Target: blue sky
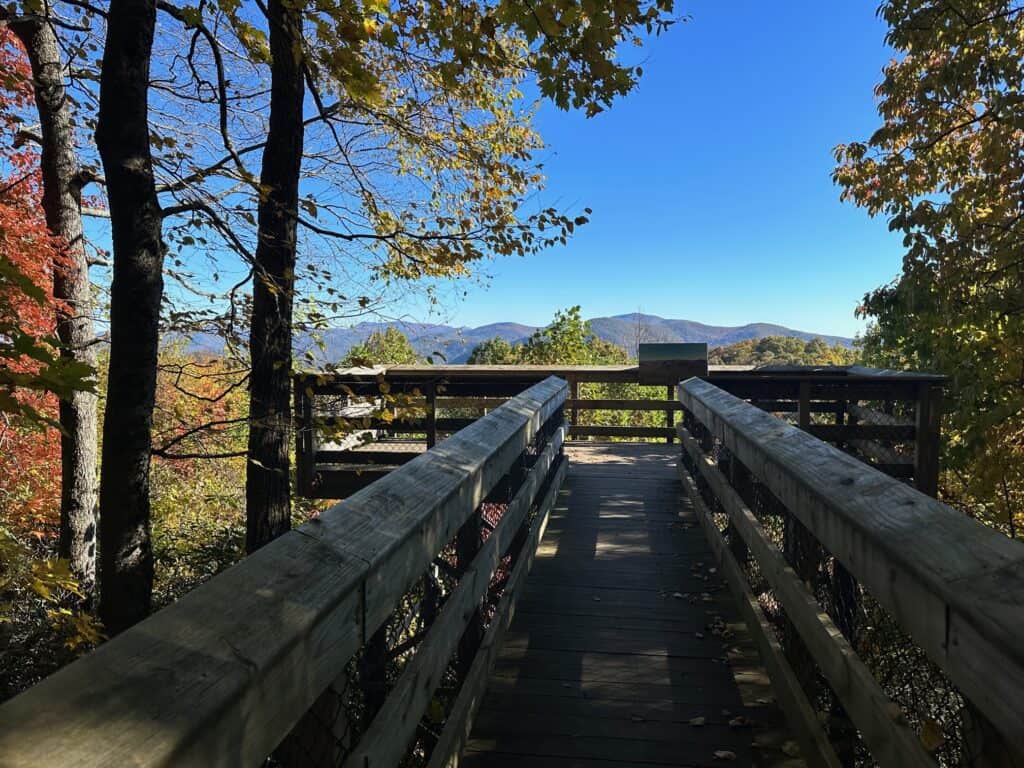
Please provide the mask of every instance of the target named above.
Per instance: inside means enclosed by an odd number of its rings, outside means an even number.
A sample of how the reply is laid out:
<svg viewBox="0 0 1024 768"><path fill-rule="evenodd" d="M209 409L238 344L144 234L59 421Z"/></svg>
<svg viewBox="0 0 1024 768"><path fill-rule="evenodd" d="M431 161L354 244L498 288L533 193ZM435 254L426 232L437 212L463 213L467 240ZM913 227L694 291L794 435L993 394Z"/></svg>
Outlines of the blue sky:
<svg viewBox="0 0 1024 768"><path fill-rule="evenodd" d="M445 320L473 326L505 319L544 325L557 308L579 303L588 317L642 311L727 326L760 320L823 333L852 335L864 326L852 314L863 293L894 278L903 255L899 237L852 205L841 203L830 178L834 145L867 137L878 125L873 89L891 55L884 45L885 26L875 17L876 0L788 0L783 2L684 0L676 8L693 16L638 52L646 72L637 91L594 119L542 106L538 126L549 147L544 158L549 185L537 203L594 210L593 220L564 247L523 259L506 259L488 264L489 287L471 287L460 303L445 302Z"/></svg>

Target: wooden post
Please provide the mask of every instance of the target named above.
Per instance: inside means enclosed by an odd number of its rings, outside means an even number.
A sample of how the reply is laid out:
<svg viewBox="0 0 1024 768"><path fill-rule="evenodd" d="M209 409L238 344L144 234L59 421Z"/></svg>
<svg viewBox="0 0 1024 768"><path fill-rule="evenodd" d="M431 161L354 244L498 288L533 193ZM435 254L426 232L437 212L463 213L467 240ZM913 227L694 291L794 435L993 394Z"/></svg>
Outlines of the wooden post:
<svg viewBox="0 0 1024 768"><path fill-rule="evenodd" d="M830 585L835 614L833 618L846 639L853 645L855 643L856 623L858 611L859 591L855 578L838 559L834 559Z"/></svg>
<svg viewBox="0 0 1024 768"><path fill-rule="evenodd" d="M859 591L855 578L837 558L832 558L832 572L829 587L833 610L832 617L837 627L852 647L857 648L856 635L859 601ZM855 765L857 730L838 696L833 696L832 700L828 730L833 745L845 765Z"/></svg>
<svg viewBox="0 0 1024 768"><path fill-rule="evenodd" d="M370 722L383 705L387 695L387 640L388 620L370 637L363 649L363 655L360 661L360 687L362 691L365 709L365 722Z"/></svg>
<svg viewBox="0 0 1024 768"><path fill-rule="evenodd" d="M783 513L784 525L783 546L784 556L799 578L810 586L811 592L814 592L813 584L819 569L822 551L818 542L802 523L773 496L771 503ZM817 674L813 659L804 641L796 628L786 616L783 627L783 645L788 660L810 701L814 701L817 693Z"/></svg>
<svg viewBox="0 0 1024 768"><path fill-rule="evenodd" d="M666 426L671 429L675 426L674 412L671 408L665 411L666 421ZM674 385L670 384L666 386L667 392L667 400L674 403ZM666 437L666 441L669 445L674 442L674 435L670 435Z"/></svg>
<svg viewBox="0 0 1024 768"><path fill-rule="evenodd" d="M711 457L715 445L713 436L703 423L697 422L696 435L702 450Z"/></svg>
<svg viewBox="0 0 1024 768"><path fill-rule="evenodd" d="M807 430L811 424L810 401L810 381L801 381L799 387L798 422L800 429Z"/></svg>
<svg viewBox="0 0 1024 768"><path fill-rule="evenodd" d="M729 459L726 475L731 485L750 510L754 509L754 498L752 477L748 469L729 451L728 455ZM730 550L739 565L743 566L749 558L749 549L741 536L730 519L727 529L728 539Z"/></svg>
<svg viewBox="0 0 1024 768"><path fill-rule="evenodd" d="M942 405L943 391L941 385L929 383L919 385L916 409L916 431L914 479L915 487L921 492L933 497L937 497L938 485Z"/></svg>
<svg viewBox="0 0 1024 768"><path fill-rule="evenodd" d="M295 437L298 493L303 496L312 496L315 473L316 451L315 433L313 422L312 396L307 390L305 378L294 378L293 383L294 413L293 426Z"/></svg>
<svg viewBox="0 0 1024 768"><path fill-rule="evenodd" d="M842 426L846 423L847 407L847 399L838 399L836 402L835 424L838 426Z"/></svg>
<svg viewBox="0 0 1024 768"><path fill-rule="evenodd" d="M835 424L838 426L844 426L847 419L847 401L844 397L836 401ZM847 441L840 440L835 444L840 448L845 448L847 444Z"/></svg>
<svg viewBox="0 0 1024 768"><path fill-rule="evenodd" d="M437 578L437 565L431 565L422 579L423 597L420 604L420 618L424 627L430 627L436 618L441 598L441 594Z"/></svg>
<svg viewBox="0 0 1024 768"><path fill-rule="evenodd" d="M578 426L578 418L579 412L577 407L575 401L579 399L579 382L575 375L570 374L567 378L570 388L569 399L573 401L573 405L570 409L570 417L569 421L570 427L570 436L572 432L572 428Z"/></svg>
<svg viewBox="0 0 1024 768"><path fill-rule="evenodd" d="M437 439L437 427L436 386L432 383L426 387L427 406L426 419L426 443L428 450L436 445Z"/></svg>
<svg viewBox="0 0 1024 768"><path fill-rule="evenodd" d="M481 546L481 517L477 509L461 527L456 538L456 566L461 578L472 563ZM469 671L483 635L483 619L478 605L473 616L468 623L458 645L457 668L459 679L463 680Z"/></svg>

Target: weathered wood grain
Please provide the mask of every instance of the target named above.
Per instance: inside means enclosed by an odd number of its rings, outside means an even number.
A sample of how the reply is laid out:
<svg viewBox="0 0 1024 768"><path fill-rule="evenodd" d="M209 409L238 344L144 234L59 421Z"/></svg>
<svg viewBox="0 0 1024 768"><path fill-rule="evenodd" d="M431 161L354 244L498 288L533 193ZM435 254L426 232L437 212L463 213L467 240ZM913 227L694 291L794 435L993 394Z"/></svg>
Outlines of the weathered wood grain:
<svg viewBox="0 0 1024 768"><path fill-rule="evenodd" d="M685 429L680 427L680 439L686 451L728 514L733 525L758 563L760 572L771 586L789 618L874 756L881 766L931 768L936 765L934 759L924 750L918 737L905 723L890 716L893 705L830 617L822 611L814 597L787 562L783 554L768 538L759 521Z"/></svg>
<svg viewBox="0 0 1024 768"><path fill-rule="evenodd" d="M536 555L538 543L542 540L554 505L563 485L569 463L562 457L558 464L554 478L539 506L538 516L522 549L475 658L446 721L445 726L432 754L428 768L452 768L459 765L460 754L472 730L473 720L479 708L486 684L506 632L515 614L516 602L526 583L526 578Z"/></svg>
<svg viewBox="0 0 1024 768"><path fill-rule="evenodd" d="M470 619L488 588L492 574L517 534L549 470L559 459L565 429L560 427L539 457L508 507L447 600L438 617L390 692L387 700L344 764L345 768L376 768L396 766L405 752Z"/></svg>
<svg viewBox="0 0 1024 768"><path fill-rule="evenodd" d="M355 652L388 616L394 605L565 400L566 383L551 378L510 401L470 427L302 527L283 536L173 604L0 707L0 765L12 768L48 765L107 766L255 765L266 757Z"/></svg>
<svg viewBox="0 0 1024 768"><path fill-rule="evenodd" d="M869 591L1015 747L1024 747L1024 613L1024 547L958 512L724 392L706 382L690 379L678 387L679 400L722 441Z"/></svg>
<svg viewBox="0 0 1024 768"><path fill-rule="evenodd" d="M815 768L839 768L841 764L822 729L814 709L808 701L795 674L790 666L769 622L747 584L742 571L723 539L692 478L683 466L679 464L679 476L684 490L694 507L714 554L716 561L723 571L731 592L756 643L762 660L771 678L774 690L802 749L802 756Z"/></svg>
<svg viewBox="0 0 1024 768"><path fill-rule="evenodd" d="M716 749L735 752L738 765L751 765L753 730L730 728L722 710L744 714L734 670L725 661L730 645L708 628L719 615L738 623L732 603L714 572L712 556L694 519L680 517L679 487L669 449L663 445L615 444L571 448L573 464L565 490L566 502L554 511L528 583L491 674L487 694L462 758L474 765L500 764L543 765L544 761L635 760L670 765L713 765ZM697 717L705 717L704 726L689 725ZM627 574L630 583L618 583L615 577Z"/></svg>

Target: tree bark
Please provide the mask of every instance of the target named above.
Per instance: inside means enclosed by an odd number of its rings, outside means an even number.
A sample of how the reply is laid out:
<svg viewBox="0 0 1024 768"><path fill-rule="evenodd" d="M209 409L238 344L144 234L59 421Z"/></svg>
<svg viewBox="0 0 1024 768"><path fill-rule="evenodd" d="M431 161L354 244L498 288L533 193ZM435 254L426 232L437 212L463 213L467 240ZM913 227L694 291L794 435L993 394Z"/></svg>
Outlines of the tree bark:
<svg viewBox="0 0 1024 768"><path fill-rule="evenodd" d="M251 377L246 495L247 513L247 550L251 552L290 529L289 451L290 413L290 376L292 357L292 318L295 272L299 182L303 145L303 106L304 88L301 55L301 21L295 10L282 0L268 0L269 43L273 62L268 136L262 159L260 186L263 191L258 210L258 242L255 254L252 325L250 335Z"/></svg>
<svg viewBox="0 0 1024 768"><path fill-rule="evenodd" d="M64 86L62 62L57 38L51 25L41 18L15 20L9 26L25 48L32 68L35 100L40 122L43 195L42 204L49 229L67 242L67 262L55 266L52 293L59 303L56 329L63 357L95 367L92 301L81 213L81 185L70 111ZM63 430L61 437L61 501L59 555L67 559L84 592L91 596L95 590L96 547L97 397L90 392L76 392L59 403L59 422Z"/></svg>
<svg viewBox="0 0 1024 768"><path fill-rule="evenodd" d="M150 537L149 478L152 416L155 394L164 247L162 240L162 217L155 186L148 128L148 88L156 9L154 0L111 0L100 84L100 106L96 138L107 182L113 245L113 274L110 303L110 357L100 485L101 536L100 540L101 578L100 615L109 633L118 633L144 617L149 610L153 575L153 561Z"/></svg>

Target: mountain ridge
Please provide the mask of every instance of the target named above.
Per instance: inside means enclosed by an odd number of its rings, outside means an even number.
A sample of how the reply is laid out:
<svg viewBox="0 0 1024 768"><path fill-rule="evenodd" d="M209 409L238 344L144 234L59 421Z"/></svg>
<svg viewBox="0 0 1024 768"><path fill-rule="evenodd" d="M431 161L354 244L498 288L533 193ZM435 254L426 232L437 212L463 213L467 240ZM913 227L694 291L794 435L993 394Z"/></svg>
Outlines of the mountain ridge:
<svg viewBox="0 0 1024 768"><path fill-rule="evenodd" d="M511 321L491 323L476 327L392 321L365 321L349 327L328 329L318 334L324 348L319 348L308 333L297 338L295 346L298 356L310 349L318 361L336 362L343 358L351 347L366 340L372 333L389 327L396 327L408 336L419 355L432 357L435 362L464 363L476 345L489 338L498 336L511 343L523 343L538 327ZM774 335L794 337L807 341L818 337L829 343L852 347L852 338L797 330L779 324L759 322L735 326L716 326L685 319L674 319L634 312L625 314L594 318L589 321L595 335L635 353L637 342L707 342L709 347L724 346L740 341ZM220 346L217 337L206 334L198 334L192 337L189 347L192 351L216 352Z"/></svg>

